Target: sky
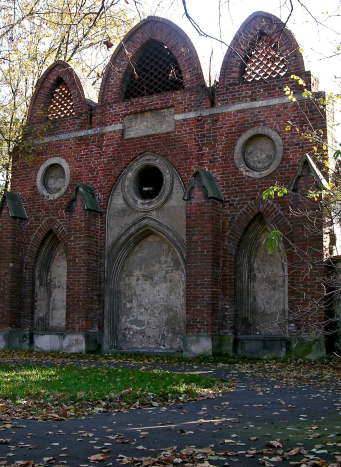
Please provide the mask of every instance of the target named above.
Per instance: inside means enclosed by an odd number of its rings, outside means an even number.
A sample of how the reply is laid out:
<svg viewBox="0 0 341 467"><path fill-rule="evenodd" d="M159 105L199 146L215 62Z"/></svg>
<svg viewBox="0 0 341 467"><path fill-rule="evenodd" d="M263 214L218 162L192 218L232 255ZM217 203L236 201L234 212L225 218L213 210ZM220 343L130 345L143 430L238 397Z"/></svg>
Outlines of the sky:
<svg viewBox="0 0 341 467"><path fill-rule="evenodd" d="M292 0L293 8L293 14L288 23L288 28L292 31L304 53L305 68L320 80L320 89L329 92L339 92L339 80L335 80L334 76L341 76L341 55L330 58L325 58L337 53L337 47L340 43L341 9L341 0L327 0L323 2L315 0ZM221 0L221 37L225 43L229 44L242 23L255 11L264 11L275 15L286 22L290 9L290 0L235 0ZM202 64L204 73L207 73L211 48L213 48L213 66L216 76L219 76L220 67L227 47L216 41L200 37L183 14L182 0L169 1L163 1L163 10L159 10L159 15L173 21L187 33L194 44ZM186 0L188 12L205 33L219 38L219 0Z"/></svg>
<svg viewBox="0 0 341 467"><path fill-rule="evenodd" d="M294 35L299 45L303 50L305 69L311 72L313 76L319 79L319 90L328 93L341 94L341 49L339 56L337 48L341 41L341 0L256 0L204 0L186 0L188 13L206 34L223 40L225 44L200 36L185 16L181 0L159 0L162 6L156 14L171 20L187 33L196 48L206 80L207 82L210 56L213 49L211 73L214 80L219 78L221 65L229 44L244 21L255 11L262 11L270 13L280 18L283 22L287 21L292 3L293 11L288 21L287 26ZM334 106L335 130L336 145L341 145L341 101L337 101ZM151 0L149 14L155 14L153 10L158 0ZM220 27L219 24L219 2L220 4ZM150 1L144 0L144 6Z"/></svg>

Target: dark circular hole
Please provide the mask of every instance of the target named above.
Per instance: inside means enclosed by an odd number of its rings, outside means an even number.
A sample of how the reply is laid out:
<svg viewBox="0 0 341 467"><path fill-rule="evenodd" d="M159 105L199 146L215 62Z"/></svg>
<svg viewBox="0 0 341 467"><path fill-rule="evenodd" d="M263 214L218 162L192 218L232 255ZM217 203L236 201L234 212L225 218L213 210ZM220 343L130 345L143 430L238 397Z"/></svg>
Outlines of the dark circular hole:
<svg viewBox="0 0 341 467"><path fill-rule="evenodd" d="M146 200L150 200L156 198L160 192L163 186L163 177L162 173L158 167L152 166L144 166L138 173L136 177L135 182L136 193L141 199Z"/></svg>

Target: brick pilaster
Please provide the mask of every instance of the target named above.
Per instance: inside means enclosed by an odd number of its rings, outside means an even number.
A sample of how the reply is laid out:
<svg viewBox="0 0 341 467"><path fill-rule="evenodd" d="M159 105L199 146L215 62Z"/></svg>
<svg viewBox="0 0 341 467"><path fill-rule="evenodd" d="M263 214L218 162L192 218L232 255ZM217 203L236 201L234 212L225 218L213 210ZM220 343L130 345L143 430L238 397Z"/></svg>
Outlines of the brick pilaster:
<svg viewBox="0 0 341 467"><path fill-rule="evenodd" d="M11 217L7 205L7 201L4 201L3 207L0 211L0 311L0 329L15 329L20 328L21 322L21 299L22 301L21 287L23 271L23 243L25 220L17 217Z"/></svg>
<svg viewBox="0 0 341 467"><path fill-rule="evenodd" d="M195 186L192 191L190 199L187 203L186 212L186 235L187 243L186 262L187 266L186 289L186 335L197 334L211 336L215 319L220 310L221 272L221 236L222 202L212 198L208 198L206 190L202 185L201 178L197 176L194 180Z"/></svg>
<svg viewBox="0 0 341 467"><path fill-rule="evenodd" d="M100 213L85 209L79 191L70 213L68 229L68 253L67 258L68 262L67 267L68 271L67 296L66 331L77 332L98 332L99 308L101 289L99 282L99 237Z"/></svg>

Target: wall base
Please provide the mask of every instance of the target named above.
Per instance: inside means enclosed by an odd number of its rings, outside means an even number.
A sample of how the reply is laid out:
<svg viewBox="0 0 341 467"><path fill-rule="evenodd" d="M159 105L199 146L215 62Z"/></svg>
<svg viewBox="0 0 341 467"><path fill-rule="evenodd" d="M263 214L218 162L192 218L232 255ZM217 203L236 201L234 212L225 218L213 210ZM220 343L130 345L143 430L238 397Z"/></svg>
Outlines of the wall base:
<svg viewBox="0 0 341 467"><path fill-rule="evenodd" d="M235 355L238 356L259 358L266 357L285 357L287 353L287 341L286 337L268 336L260 336L239 336L235 337L234 345Z"/></svg>
<svg viewBox="0 0 341 467"><path fill-rule="evenodd" d="M186 335L184 339L184 345L183 356L186 358L191 358L200 356L205 355L212 356L212 336L202 335Z"/></svg>
<svg viewBox="0 0 341 467"><path fill-rule="evenodd" d="M299 337L291 337L287 339L288 343L288 348L287 355L291 357L300 358L313 359L317 359L326 356L326 338L313 339L312 336L301 336Z"/></svg>
<svg viewBox="0 0 341 467"><path fill-rule="evenodd" d="M218 355L234 357L234 336L230 335L217 335L212 337L212 351L213 355Z"/></svg>
<svg viewBox="0 0 341 467"><path fill-rule="evenodd" d="M314 339L310 336L291 337L263 336L240 336L218 335L214 336L204 335L187 335L184 339L183 357L188 358L217 355L255 358L274 357L288 357L312 359L317 359L326 355L326 338ZM102 333L76 333L68 332L60 333L28 331L24 330L1 330L0 335L0 349L21 350L28 350L50 352L85 353L100 351L104 352L109 350L102 347ZM148 352L140 351L132 353L140 353L152 355L165 355L180 356L180 352Z"/></svg>
<svg viewBox="0 0 341 467"><path fill-rule="evenodd" d="M17 330L5 330L0 332L0 349L21 350L28 350L50 352L84 353L99 351L101 349L102 335L99 333L75 333L67 332L63 333L41 332Z"/></svg>

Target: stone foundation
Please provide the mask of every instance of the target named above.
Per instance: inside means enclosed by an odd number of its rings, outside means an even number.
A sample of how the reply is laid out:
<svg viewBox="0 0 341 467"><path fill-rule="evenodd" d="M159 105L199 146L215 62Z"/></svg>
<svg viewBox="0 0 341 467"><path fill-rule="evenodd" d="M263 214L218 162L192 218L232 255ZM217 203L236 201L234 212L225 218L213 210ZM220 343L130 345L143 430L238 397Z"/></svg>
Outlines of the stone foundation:
<svg viewBox="0 0 341 467"><path fill-rule="evenodd" d="M56 333L40 332L17 330L5 330L0 332L0 349L19 350L28 350L48 352L84 353L90 353L100 350L102 345L102 335L99 333Z"/></svg>

